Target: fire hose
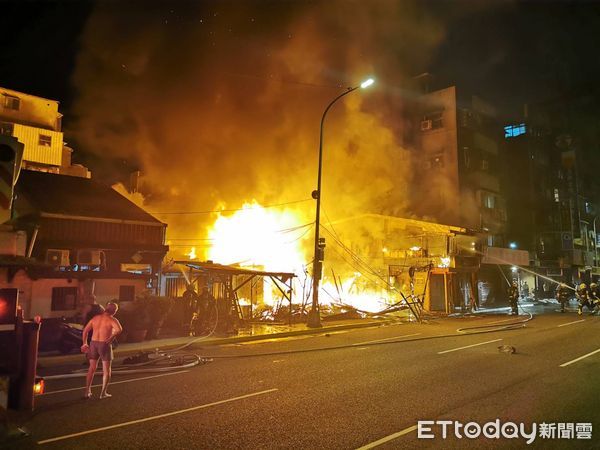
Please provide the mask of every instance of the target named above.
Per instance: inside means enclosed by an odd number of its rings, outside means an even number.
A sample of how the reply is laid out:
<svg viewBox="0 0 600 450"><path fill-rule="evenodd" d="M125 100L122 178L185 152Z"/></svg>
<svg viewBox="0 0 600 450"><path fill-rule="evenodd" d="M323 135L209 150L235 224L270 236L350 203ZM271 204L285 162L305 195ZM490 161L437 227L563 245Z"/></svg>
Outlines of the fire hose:
<svg viewBox="0 0 600 450"><path fill-rule="evenodd" d="M526 323L532 320L534 316L530 313L526 313L530 316L523 320L518 320L502 325L486 325L474 327L465 327L457 329L457 333L446 334L407 339L399 338L395 340L390 340L357 344L348 344L326 347L308 349L290 350L238 355L204 355L203 357L211 360L224 359L231 359L267 356L276 356L296 354L335 350L382 345L390 345L394 344L447 338L468 336L513 330L517 329L524 328Z"/></svg>
<svg viewBox="0 0 600 450"><path fill-rule="evenodd" d="M518 320L502 325L491 324L471 327L458 328L456 333L438 335L407 339L401 338L394 340L356 344L347 344L335 346L307 349L287 350L239 355L210 355L184 354L194 357L193 361L175 366L161 367L143 367L155 364L161 361L168 360L179 351L188 347L198 341L209 337L203 336L193 340L180 347L167 352L156 351L157 359L131 365L136 369L125 369L117 368L113 369L113 374L131 374L155 372L164 372L172 370L179 370L193 367L219 359L236 359L266 356L276 356L317 352L346 349L359 347L367 347L379 345L388 345L429 340L468 336L514 330L526 327L526 323L532 320L534 316L528 312L529 317L523 320ZM85 376L87 370L78 370L71 373L44 377L46 379L61 379Z"/></svg>
<svg viewBox="0 0 600 450"><path fill-rule="evenodd" d="M145 361L138 362L134 362L136 357L124 358L122 365L117 367L112 368L112 375L119 375L164 372L187 369L212 361L211 358L202 357L194 353L179 353L184 349L213 335L218 325L218 309L215 303L215 319L213 328L205 335L200 336L174 349L162 351L158 348L153 352L140 352L137 357L139 359L145 358ZM44 380L59 379L66 379L86 376L88 369L78 369L65 374L61 374L44 376ZM124 363L129 359L130 363ZM155 367L161 365L162 363L162 367Z"/></svg>

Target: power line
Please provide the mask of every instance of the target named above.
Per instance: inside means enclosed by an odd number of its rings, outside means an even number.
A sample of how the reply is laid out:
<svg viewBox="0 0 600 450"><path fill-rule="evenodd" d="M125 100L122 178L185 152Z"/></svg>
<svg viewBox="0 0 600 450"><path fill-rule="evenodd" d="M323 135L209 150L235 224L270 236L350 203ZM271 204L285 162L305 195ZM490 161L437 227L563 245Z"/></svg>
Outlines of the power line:
<svg viewBox="0 0 600 450"><path fill-rule="evenodd" d="M282 230L277 230L273 233L288 233L292 231L296 231L306 227L308 228L296 238L290 241L284 242L281 244L290 244L295 242L299 240L307 234L312 228L315 222L311 222L300 226ZM209 242L193 243L195 242L187 242L189 243L177 244L169 244L170 246L177 247L188 247L192 246L199 247L209 247L213 246L213 243ZM167 243L171 241L170 239L167 239ZM209 240L214 241L214 239L206 239ZM205 241L204 239L200 241Z"/></svg>
<svg viewBox="0 0 600 450"><path fill-rule="evenodd" d="M221 213L225 212L248 211L264 208L269 208L282 206L310 201L313 199L301 199L303 200L298 200L276 204L266 205L256 205L257 207L252 206L251 208L224 209L217 210L195 211L182 211L160 212L149 212L149 214L162 215L193 215L200 214Z"/></svg>
<svg viewBox="0 0 600 450"><path fill-rule="evenodd" d="M215 238L167 238L166 240L167 242L176 241L188 241L189 245L196 245L193 243L198 242L205 243L211 246L211 242L205 242L208 241L215 241ZM283 234L299 230L303 228L310 227L309 230L314 225L314 221L308 223L293 227L278 230L274 230L273 233L279 233ZM173 246L185 246L188 244L170 244ZM305 231L301 236L301 237L305 235L307 231Z"/></svg>

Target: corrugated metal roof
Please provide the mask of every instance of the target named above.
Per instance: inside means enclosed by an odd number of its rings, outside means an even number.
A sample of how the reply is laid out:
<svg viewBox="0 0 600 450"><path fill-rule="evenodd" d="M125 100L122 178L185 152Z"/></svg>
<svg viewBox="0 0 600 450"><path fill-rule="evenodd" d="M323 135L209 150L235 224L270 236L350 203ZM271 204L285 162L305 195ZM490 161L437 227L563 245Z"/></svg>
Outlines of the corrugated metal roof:
<svg viewBox="0 0 600 450"><path fill-rule="evenodd" d="M449 233L470 234L474 231L461 227L419 220L371 213L367 213L336 221L332 224L347 222L345 221L356 221L368 219L382 221L389 221L403 226L404 227L408 226L410 227L419 228L426 232L437 233Z"/></svg>

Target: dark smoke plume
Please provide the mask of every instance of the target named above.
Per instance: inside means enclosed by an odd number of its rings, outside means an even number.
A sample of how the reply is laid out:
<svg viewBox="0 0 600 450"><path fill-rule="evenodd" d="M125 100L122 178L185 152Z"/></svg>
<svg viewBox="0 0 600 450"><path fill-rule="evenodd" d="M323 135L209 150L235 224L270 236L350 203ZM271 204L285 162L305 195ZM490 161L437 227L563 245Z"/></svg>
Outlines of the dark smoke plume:
<svg viewBox="0 0 600 450"><path fill-rule="evenodd" d="M363 212L408 215L411 173L410 150L402 147L403 101L413 76L425 70L430 56L443 37L443 26L423 2L393 1L217 1L213 2L99 2L84 31L74 82L79 94L74 109L76 120L69 131L84 150L102 156L123 158L141 165L146 209L153 212L204 211L219 207L236 208L253 199L265 205L309 198L316 185L319 122L325 106L339 93L373 74L378 83L369 90L352 93L330 110L325 129L323 208L331 218L351 216ZM169 237L203 237L203 228L215 219L210 215L182 216L156 215L169 224ZM314 214L314 201L290 205L311 221Z"/></svg>

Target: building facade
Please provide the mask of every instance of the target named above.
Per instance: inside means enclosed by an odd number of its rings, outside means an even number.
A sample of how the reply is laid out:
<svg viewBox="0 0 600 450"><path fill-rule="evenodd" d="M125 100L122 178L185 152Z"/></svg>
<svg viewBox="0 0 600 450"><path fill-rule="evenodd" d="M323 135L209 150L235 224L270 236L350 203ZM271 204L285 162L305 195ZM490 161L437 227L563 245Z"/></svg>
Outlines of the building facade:
<svg viewBox="0 0 600 450"><path fill-rule="evenodd" d="M22 167L26 169L86 177L90 177L90 171L81 165L73 165L71 161L72 149L65 144L62 129L62 115L58 110L60 102L0 87L0 134L13 136L24 145L24 151Z"/></svg>
<svg viewBox="0 0 600 450"><path fill-rule="evenodd" d="M17 184L11 224L19 237L15 244L7 247L18 249L5 262L0 261L0 287L19 288L21 306L27 319L39 315L44 318L72 316L94 301L103 304L110 300L131 301L146 290L158 292L162 261L168 249L165 243L166 226L112 189L91 179L36 171L22 170Z"/></svg>
<svg viewBox="0 0 600 450"><path fill-rule="evenodd" d="M596 234L598 203L593 154L590 144L576 134L577 130L564 120L557 120L561 116L551 104L541 104L534 107L528 106L519 120L505 126L505 152L514 170L506 170L504 181L509 210L507 237L514 245L529 251L531 264L537 273L554 280L574 284L581 282L590 283L598 278L598 245ZM536 290L539 296L552 296L556 285L543 277L535 277ZM519 177L512 176L518 169Z"/></svg>
<svg viewBox="0 0 600 450"><path fill-rule="evenodd" d="M432 217L441 222L482 231L488 236L488 246L503 245L506 220L506 205L501 189L499 176L500 158L499 154L500 142L499 128L493 108L477 97L461 95L455 86L421 95L413 109L416 113L410 146L413 150L414 179L413 211L423 217Z"/></svg>

